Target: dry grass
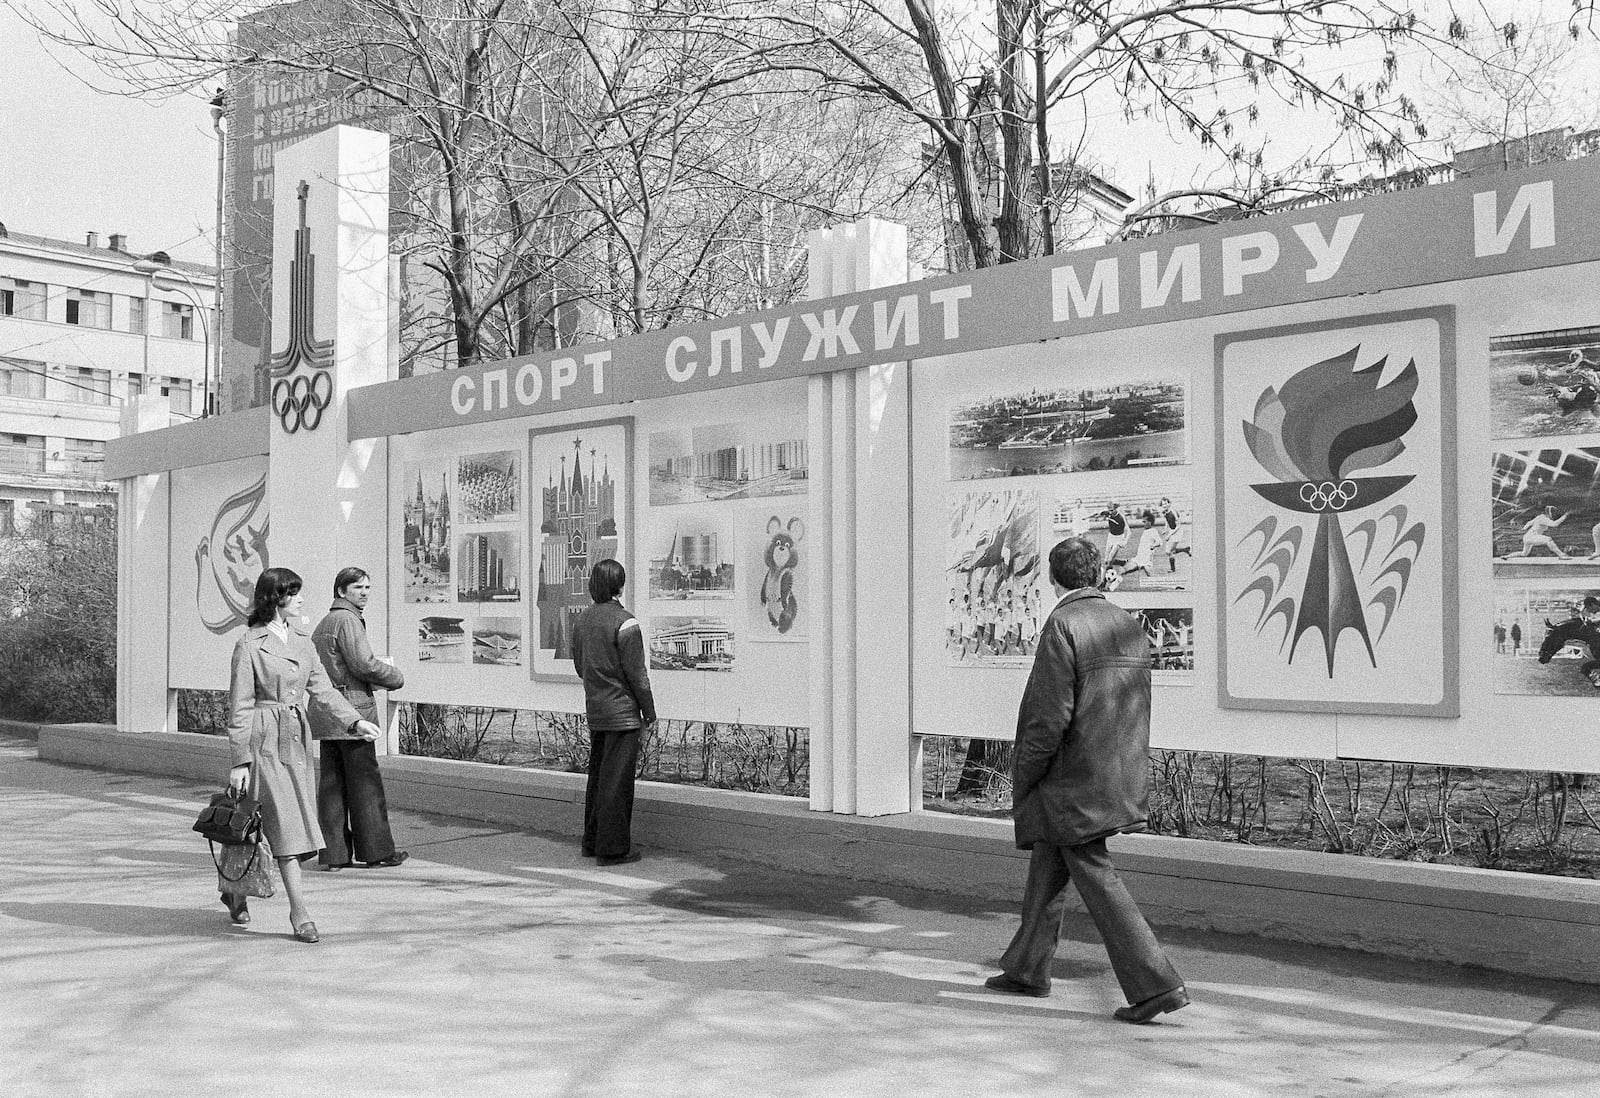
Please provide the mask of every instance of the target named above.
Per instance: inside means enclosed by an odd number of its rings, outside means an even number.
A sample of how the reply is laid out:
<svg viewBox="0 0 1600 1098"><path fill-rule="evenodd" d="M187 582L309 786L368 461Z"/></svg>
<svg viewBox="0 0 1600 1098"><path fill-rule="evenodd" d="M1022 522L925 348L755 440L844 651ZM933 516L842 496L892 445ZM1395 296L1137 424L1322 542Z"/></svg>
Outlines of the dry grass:
<svg viewBox="0 0 1600 1098"><path fill-rule="evenodd" d="M1366 762L1292 759L1159 750L1151 754L1151 831L1168 835L1347 854L1588 877L1600 876L1600 779L1577 775ZM809 744L805 728L666 720L641 746L638 775L643 779L805 797L809 787ZM588 734L582 715L540 711L409 704L400 707L401 748L407 754L576 772L587 768ZM924 803L929 810L996 817L1010 816L1010 746L1005 742L931 738L924 741ZM227 722L221 694L179 691L180 730L221 734Z"/></svg>

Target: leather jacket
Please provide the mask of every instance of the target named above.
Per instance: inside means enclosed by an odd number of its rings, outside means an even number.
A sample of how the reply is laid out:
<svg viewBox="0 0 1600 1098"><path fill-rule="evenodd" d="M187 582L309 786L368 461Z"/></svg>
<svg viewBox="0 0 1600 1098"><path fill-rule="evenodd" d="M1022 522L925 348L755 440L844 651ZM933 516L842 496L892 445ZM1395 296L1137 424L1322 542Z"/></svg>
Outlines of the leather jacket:
<svg viewBox="0 0 1600 1098"><path fill-rule="evenodd" d="M1072 847L1117 832L1144 831L1148 819L1149 749L1152 647L1139 621L1092 589L1078 589L1064 595L1045 623L1019 710L1013 770L1013 813L1018 847L1028 849L1037 841Z"/></svg>

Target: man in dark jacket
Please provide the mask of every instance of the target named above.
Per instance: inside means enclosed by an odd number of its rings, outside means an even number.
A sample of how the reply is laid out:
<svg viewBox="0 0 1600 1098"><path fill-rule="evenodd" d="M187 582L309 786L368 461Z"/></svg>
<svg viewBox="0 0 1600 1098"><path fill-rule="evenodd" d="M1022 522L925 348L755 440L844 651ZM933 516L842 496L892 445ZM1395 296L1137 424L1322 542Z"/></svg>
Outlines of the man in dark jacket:
<svg viewBox="0 0 1600 1098"><path fill-rule="evenodd" d="M583 682L591 744L588 765L581 850L584 856L594 856L601 867L637 862L641 857L631 841L631 820L635 789L635 768L642 734L655 726L657 716L646 664L644 639L638 620L619 603L627 577L622 564L609 558L596 563L590 573L589 590L594 603L577 617L572 630L572 656L574 667Z"/></svg>
<svg viewBox="0 0 1600 1098"><path fill-rule="evenodd" d="M326 845L319 857L321 868L334 871L352 865L352 855L370 867L397 867L409 857L407 851L396 851L387 815L385 796L374 743L367 739L351 738L341 729L320 727L314 719L312 732L321 742L317 813ZM345 567L335 576L333 605L314 631L311 639L331 681L365 720L377 722L374 686L393 691L404 686L404 675L395 667L376 658L368 642L362 614L372 595L369 574L358 567Z"/></svg>
<svg viewBox="0 0 1600 1098"><path fill-rule="evenodd" d="M1139 1024L1189 1004L1184 985L1110 863L1105 842L1110 834L1145 830L1148 813L1148 755L1152 660L1150 642L1135 618L1107 601L1097 588L1103 560L1093 543L1071 537L1055 546L1049 557L1050 575L1059 599L1043 629L1019 712L1013 770L1013 811L1017 846L1032 851L1020 926L1001 960L1004 971L985 982L991 989L1041 997L1049 994L1052 964L1064 912L1066 884L1073 881L1099 931L1129 1006L1115 1010L1117 1019Z"/></svg>

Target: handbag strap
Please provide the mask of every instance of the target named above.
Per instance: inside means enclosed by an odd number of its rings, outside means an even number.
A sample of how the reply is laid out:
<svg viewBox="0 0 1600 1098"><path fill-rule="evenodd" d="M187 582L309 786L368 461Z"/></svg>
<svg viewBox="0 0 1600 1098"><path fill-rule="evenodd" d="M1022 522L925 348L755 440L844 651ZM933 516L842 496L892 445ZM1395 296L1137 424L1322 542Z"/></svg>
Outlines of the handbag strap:
<svg viewBox="0 0 1600 1098"><path fill-rule="evenodd" d="M236 883L244 879L253 869L260 854L261 846L259 839L259 832L257 832L257 840L252 844L252 855L237 877L230 877L224 872L217 859L216 850L216 843L212 839L207 839L214 865L220 878L229 883Z"/></svg>

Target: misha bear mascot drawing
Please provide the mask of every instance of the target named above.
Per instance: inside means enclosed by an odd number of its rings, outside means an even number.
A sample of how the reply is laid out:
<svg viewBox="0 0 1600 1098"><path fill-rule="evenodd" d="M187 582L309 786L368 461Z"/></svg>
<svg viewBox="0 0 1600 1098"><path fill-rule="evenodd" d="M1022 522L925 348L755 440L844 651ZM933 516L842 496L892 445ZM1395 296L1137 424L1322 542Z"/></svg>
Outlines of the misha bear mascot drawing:
<svg viewBox="0 0 1600 1098"><path fill-rule="evenodd" d="M770 538L764 557L767 570L760 589L760 601L766 609L768 618L779 634L785 634L794 626L798 613L798 605L793 593L795 573L799 558L796 545L804 537L804 524L800 518L791 519L786 529L778 516L773 516L766 526Z"/></svg>

